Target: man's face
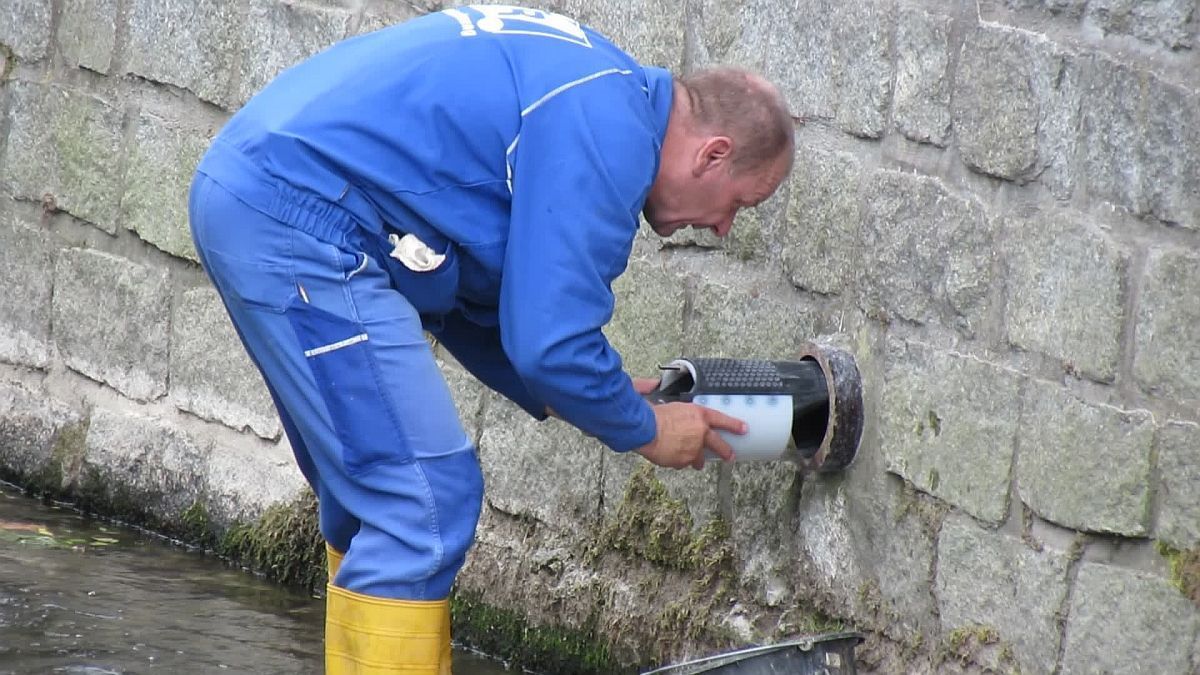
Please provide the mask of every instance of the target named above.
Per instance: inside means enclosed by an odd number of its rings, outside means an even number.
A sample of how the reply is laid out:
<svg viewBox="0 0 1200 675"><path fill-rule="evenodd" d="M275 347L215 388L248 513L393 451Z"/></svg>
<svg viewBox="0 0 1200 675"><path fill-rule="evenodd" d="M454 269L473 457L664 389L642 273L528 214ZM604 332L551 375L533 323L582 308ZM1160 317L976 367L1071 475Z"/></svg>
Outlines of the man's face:
<svg viewBox="0 0 1200 675"><path fill-rule="evenodd" d="M711 229L718 237L725 237L729 232L739 209L756 206L771 196L785 177L790 165L789 158L780 158L773 165L749 171L732 172L723 164L696 172L689 167L685 170L674 170L671 166L661 173L645 203L643 214L655 232L660 236L666 237L688 226L698 229Z"/></svg>

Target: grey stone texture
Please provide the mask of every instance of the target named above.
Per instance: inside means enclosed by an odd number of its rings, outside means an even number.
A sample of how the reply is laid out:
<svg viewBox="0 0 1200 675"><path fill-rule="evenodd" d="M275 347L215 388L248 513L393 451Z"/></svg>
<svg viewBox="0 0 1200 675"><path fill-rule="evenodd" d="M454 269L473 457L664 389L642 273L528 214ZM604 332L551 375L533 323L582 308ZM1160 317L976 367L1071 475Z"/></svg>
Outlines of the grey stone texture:
<svg viewBox="0 0 1200 675"><path fill-rule="evenodd" d="M992 267L997 224L975 199L956 196L939 180L890 170L879 170L870 179L865 191L866 199L862 244L870 259L861 266L861 301L867 313L925 324L939 324L955 328L968 337L977 333L987 313L989 291L994 281Z"/></svg>
<svg viewBox="0 0 1200 675"><path fill-rule="evenodd" d="M350 11L337 7L320 7L276 0L250 0L248 17L242 24L240 43L240 76L234 98L235 105L243 103L271 81L278 73L347 36L353 15Z"/></svg>
<svg viewBox="0 0 1200 675"><path fill-rule="evenodd" d="M118 8L116 0L65 0L57 33L58 49L66 62L101 73L107 73L111 66L116 42Z"/></svg>
<svg viewBox="0 0 1200 675"><path fill-rule="evenodd" d="M1089 75L1084 92L1081 119L1083 154L1083 169L1080 174L1086 182L1089 194L1110 201L1139 213L1144 211L1141 198L1141 159L1139 151L1144 142L1139 118L1145 95L1141 72L1130 66L1095 56L1089 65Z"/></svg>
<svg viewBox="0 0 1200 675"><path fill-rule="evenodd" d="M1115 378L1121 355L1121 341L1127 301L1129 255L1105 236L1079 221L1056 214L1045 214L1034 217L1009 219L1007 231L1006 327L1009 341L1023 349L1045 353L1069 364L1073 370L1093 379L1109 383Z"/></svg>
<svg viewBox="0 0 1200 675"><path fill-rule="evenodd" d="M975 29L964 41L955 79L953 112L955 133L964 162L979 172L1024 183L1037 177L1059 198L1069 198L1074 181L1071 169L1075 145L1075 130L1078 117L1080 69L1075 55L1041 37L1006 27L986 25Z"/></svg>
<svg viewBox="0 0 1200 675"><path fill-rule="evenodd" d="M391 0L367 0L356 33L361 34L370 32L400 23L406 20L426 13L440 10L443 5L451 6L458 3L448 2L444 3L439 0L416 0L412 2L395 2Z"/></svg>
<svg viewBox="0 0 1200 675"><path fill-rule="evenodd" d="M37 61L47 56L51 35L52 12L50 3L43 0L7 0L0 7L0 45L4 45L11 49L20 60L29 61Z"/></svg>
<svg viewBox="0 0 1200 675"><path fill-rule="evenodd" d="M619 47L626 50L642 63L667 68L677 73L683 64L685 28L678 3L667 0L557 0L555 10L597 30Z"/></svg>
<svg viewBox="0 0 1200 675"><path fill-rule="evenodd" d="M706 2L703 6L704 25L714 25L714 36L702 38L707 61L731 63L754 68L779 85L793 114L803 118L832 119L840 130L864 138L878 138L883 134L892 93L891 28L896 10L894 2L844 3L833 0L798 0L792 3L777 3L766 0L728 0Z"/></svg>
<svg viewBox="0 0 1200 675"><path fill-rule="evenodd" d="M484 473L487 503L508 514L531 517L552 526L571 529L583 522L593 521L599 515L601 482L600 469L602 453L608 452L600 443L583 435L564 422L551 419L540 423L509 401L496 399L487 405L479 447L479 454Z"/></svg>
<svg viewBox="0 0 1200 675"><path fill-rule="evenodd" d="M133 0L129 9L128 42L125 68L129 72L149 80L173 85L190 90L202 99L226 106L234 102L230 94L231 80L239 45L240 27L246 23L241 4L220 0L199 0L178 2L159 0Z"/></svg>
<svg viewBox="0 0 1200 675"><path fill-rule="evenodd" d="M785 271L793 284L799 288L827 295L841 294L850 288L856 276L861 254L861 194L864 172L860 162L850 153L825 150L815 146L801 145L787 187L786 226L780 235L784 246L781 256Z"/></svg>
<svg viewBox="0 0 1200 675"><path fill-rule="evenodd" d="M703 470L686 469L680 470L652 467L653 477L665 487L668 498L682 502L692 521L693 532L697 533L719 513L720 505L719 487L722 463L718 460L707 462ZM625 498L632 475L649 463L635 452L618 453L605 449L600 453L601 465L599 476L602 501L600 505L600 512L605 522L612 523Z"/></svg>
<svg viewBox="0 0 1200 675"><path fill-rule="evenodd" d="M1156 395L1191 400L1200 400L1200 305L1195 301L1200 295L1200 255L1179 251L1162 250L1151 253L1136 318L1133 371L1134 377L1141 387Z"/></svg>
<svg viewBox="0 0 1200 675"><path fill-rule="evenodd" d="M1152 446L1155 427L1151 415L1143 411L1128 411L1081 401L1057 384L1031 381L1026 389L1020 428L1017 488L1021 500L1041 517L1061 525L1086 531L1135 536L1148 535Z"/></svg>
<svg viewBox="0 0 1200 675"><path fill-rule="evenodd" d="M1001 643L1008 645L1021 672L1048 673L1054 670L1060 638L1057 618L1067 594L1068 555L1052 550L1033 551L1018 538L983 529L966 517L956 516L945 521L939 534L937 570L935 588L944 636L981 626L995 629ZM1004 668L998 660L985 664L1004 672Z"/></svg>
<svg viewBox="0 0 1200 675"><path fill-rule="evenodd" d="M212 449L211 442L195 438L176 425L158 418L129 412L119 412L98 408L93 410L86 438L86 452L81 469L80 481L87 491L99 491L101 496L119 503L134 505L148 514L164 520L175 520L194 503L201 501L206 487L204 483L205 467Z"/></svg>
<svg viewBox="0 0 1200 675"><path fill-rule="evenodd" d="M690 356L777 359L795 358L803 343L815 336L816 315L783 288L767 278L747 272L721 276L711 274L695 279L692 287L691 312L685 322L683 353Z"/></svg>
<svg viewBox="0 0 1200 675"><path fill-rule="evenodd" d="M928 13L918 8L902 7L898 12L895 43L896 63L895 87L892 115L896 128L908 139L944 147L948 139L951 126L950 101L951 97L950 62L950 34L953 17Z"/></svg>
<svg viewBox="0 0 1200 675"><path fill-rule="evenodd" d="M1195 44L1195 25L1189 22L1198 10L1194 0L1091 0L1087 4L1086 20L1097 27L1105 34L1128 35L1143 41L1175 50L1192 48Z"/></svg>
<svg viewBox="0 0 1200 675"><path fill-rule="evenodd" d="M1187 550L1200 546L1200 423L1175 421L1167 423L1159 429L1157 439L1158 473L1160 480L1157 490L1158 512L1157 537L1179 550Z"/></svg>
<svg viewBox="0 0 1200 675"><path fill-rule="evenodd" d="M1147 80L1147 101L1144 155L1145 169L1143 181L1145 208L1149 214L1160 220L1194 230L1200 230L1200 78L1193 79L1193 89L1189 90L1166 83L1153 76Z"/></svg>
<svg viewBox="0 0 1200 675"><path fill-rule="evenodd" d="M1109 201L1137 215L1150 216L1194 230L1200 228L1200 194L1196 188L1200 169L1200 93L1164 81L1152 73L1105 56L1097 55L1090 60L1082 111L1083 167L1080 174L1086 177L1089 194L1094 198Z"/></svg>
<svg viewBox="0 0 1200 675"><path fill-rule="evenodd" d="M43 85L17 81L10 84L11 92L10 108L12 116L2 181L9 184L14 195L37 201L45 201L79 218L93 223L110 233L115 233L120 195L120 160L123 112L112 104L91 95L51 85Z"/></svg>
<svg viewBox="0 0 1200 675"><path fill-rule="evenodd" d="M1105 673L1195 673L1190 653L1200 624L1200 611L1164 579L1145 573L1102 564L1083 562L1078 572L1071 598L1061 670L1065 674Z"/></svg>
<svg viewBox="0 0 1200 675"><path fill-rule="evenodd" d="M49 367L53 351L50 304L52 295L52 276L46 272L53 268L55 246L51 238L42 232L19 223L14 217L11 222L0 221L0 321L0 361L36 368Z"/></svg>
<svg viewBox="0 0 1200 675"><path fill-rule="evenodd" d="M888 470L907 479L919 489L940 498L982 520L999 523L1007 517L1009 488L1021 398L1021 377L1011 371L969 355L949 353L915 343L892 344L885 373L879 422L880 437Z"/></svg>
<svg viewBox="0 0 1200 675"><path fill-rule="evenodd" d="M1088 0L1004 0L1004 4L1009 8L1018 9L1041 8L1052 14L1059 14L1071 17L1080 17L1083 12Z"/></svg>
<svg viewBox="0 0 1200 675"><path fill-rule="evenodd" d="M57 484L44 484L36 487L55 489L65 489L71 478L70 469L77 458L72 456L72 438L82 442L81 430L86 428L87 420L83 411L51 395L45 390L17 383L0 382L0 466L7 475L35 484L41 478L48 482L57 480Z"/></svg>
<svg viewBox="0 0 1200 675"><path fill-rule="evenodd" d="M439 349L436 353L441 371L453 398L461 422L468 437L478 445L482 431L482 415L492 400L499 401L501 396L492 392L473 376L444 349Z"/></svg>
<svg viewBox="0 0 1200 675"><path fill-rule="evenodd" d="M439 0L418 0L411 2L395 2L391 0L366 0L356 34L375 31L427 13L442 10L442 5L453 6L455 2L443 2Z"/></svg>
<svg viewBox="0 0 1200 675"><path fill-rule="evenodd" d="M937 521L933 500L903 485L901 479L886 472L883 459L870 431L852 468L841 474L807 477L798 496L779 470L778 488L771 492L776 508L769 521L755 525L780 531L785 542L794 537L793 552L783 555L774 538L764 537L750 549L773 561L785 579L793 580L795 597L785 599L785 606L804 608L820 597L824 610L862 628L868 627L904 644L934 644L939 633L932 589ZM752 526L740 520L734 530Z"/></svg>
<svg viewBox="0 0 1200 675"><path fill-rule="evenodd" d="M150 401L166 394L168 371L168 344L170 313L170 292L167 286L168 274L165 269L142 265L108 253L72 247L60 253L54 270L53 321L55 339L64 362L70 368L92 379L108 384L126 396L137 400Z"/></svg>
<svg viewBox="0 0 1200 675"><path fill-rule="evenodd" d="M170 358L170 397L175 406L207 420L219 422L235 429L247 429L264 438L277 438L282 431L277 412L259 373L243 347L216 291L208 288L197 288L184 293L174 311L172 323Z"/></svg>
<svg viewBox="0 0 1200 675"><path fill-rule="evenodd" d="M239 522L253 522L271 506L293 502L308 486L297 466L287 441L280 443L214 443L208 451L201 453L202 464L196 485L204 487L203 499L209 519L219 527L228 527Z"/></svg>
<svg viewBox="0 0 1200 675"><path fill-rule="evenodd" d="M656 252L646 252L643 246L635 245L635 256L630 258L626 271L613 283L613 291L616 301L614 316L604 331L611 344L621 355L625 371L632 377L658 377L658 366L680 356L684 341L683 324L686 301L685 274L671 268L665 258Z"/></svg>
<svg viewBox="0 0 1200 675"><path fill-rule="evenodd" d="M135 142L130 150L121 209L125 226L156 247L175 256L199 262L188 226L187 202L190 184L196 167L210 140L207 133L197 130L175 127L159 116L143 112L138 118L134 133Z"/></svg>
<svg viewBox="0 0 1200 675"><path fill-rule="evenodd" d="M850 134L866 138L879 138L885 130L887 111L891 104L893 73L890 38L897 4L889 0L881 0L871 3L853 3L833 2L830 6L833 15L816 22L832 29L833 63L833 89L838 96L834 114L840 128Z"/></svg>

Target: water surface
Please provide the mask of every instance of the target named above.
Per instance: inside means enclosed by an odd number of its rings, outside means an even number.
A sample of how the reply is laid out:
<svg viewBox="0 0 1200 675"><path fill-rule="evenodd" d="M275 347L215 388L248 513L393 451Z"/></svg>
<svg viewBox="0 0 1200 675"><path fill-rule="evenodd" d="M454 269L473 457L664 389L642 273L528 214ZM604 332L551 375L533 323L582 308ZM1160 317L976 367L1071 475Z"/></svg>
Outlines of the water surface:
<svg viewBox="0 0 1200 675"><path fill-rule="evenodd" d="M324 600L265 581L208 555L187 550L151 535L88 518L62 506L44 505L0 483L0 675L62 673L89 675L145 673L229 673L282 674L322 673ZM455 651L455 675L512 675L501 664L461 651Z"/></svg>

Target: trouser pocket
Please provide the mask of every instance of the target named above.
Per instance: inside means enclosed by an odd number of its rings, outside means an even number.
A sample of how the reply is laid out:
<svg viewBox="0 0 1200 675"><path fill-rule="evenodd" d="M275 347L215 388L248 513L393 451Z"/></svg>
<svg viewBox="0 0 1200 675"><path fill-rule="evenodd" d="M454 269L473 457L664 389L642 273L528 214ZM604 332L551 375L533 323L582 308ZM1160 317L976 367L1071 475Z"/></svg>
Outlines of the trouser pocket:
<svg viewBox="0 0 1200 675"><path fill-rule="evenodd" d="M368 333L360 322L325 311L298 298L288 309L286 313L295 331L319 392L325 403L342 449L343 462L349 473L361 472L381 462L401 463L411 461L413 452L402 441L401 425L383 385Z"/></svg>

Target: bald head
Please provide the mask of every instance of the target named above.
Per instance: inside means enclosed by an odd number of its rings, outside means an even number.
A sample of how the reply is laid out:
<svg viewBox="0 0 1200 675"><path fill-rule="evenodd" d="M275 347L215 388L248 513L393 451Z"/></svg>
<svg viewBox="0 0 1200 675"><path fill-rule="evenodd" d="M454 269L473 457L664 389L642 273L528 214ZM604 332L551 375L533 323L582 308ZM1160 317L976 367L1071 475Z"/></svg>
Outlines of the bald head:
<svg viewBox="0 0 1200 675"><path fill-rule="evenodd" d="M793 119L781 94L770 82L748 71L729 67L718 67L697 72L678 80L687 105L690 123L698 133L726 135L733 140L732 168L739 171L755 170L773 163L786 153L789 165L794 145Z"/></svg>

